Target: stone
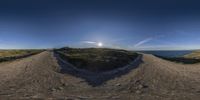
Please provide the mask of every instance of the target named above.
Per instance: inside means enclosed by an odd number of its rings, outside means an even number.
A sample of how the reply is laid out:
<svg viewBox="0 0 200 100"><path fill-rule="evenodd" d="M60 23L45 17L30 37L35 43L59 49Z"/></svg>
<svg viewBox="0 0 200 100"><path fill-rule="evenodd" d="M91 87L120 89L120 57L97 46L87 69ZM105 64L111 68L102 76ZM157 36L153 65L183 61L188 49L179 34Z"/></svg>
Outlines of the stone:
<svg viewBox="0 0 200 100"><path fill-rule="evenodd" d="M136 90L137 95L138 94L141 94L143 92L139 90Z"/></svg>
<svg viewBox="0 0 200 100"><path fill-rule="evenodd" d="M63 90L65 88L62 87L58 87L59 90Z"/></svg>
<svg viewBox="0 0 200 100"><path fill-rule="evenodd" d="M144 88L144 86L140 84L139 86L138 84L138 89L140 89Z"/></svg>
<svg viewBox="0 0 200 100"><path fill-rule="evenodd" d="M52 88L51 91L56 91L56 89L54 88Z"/></svg>
<svg viewBox="0 0 200 100"><path fill-rule="evenodd" d="M121 86L121 84L119 83L117 84L115 85L117 86Z"/></svg>

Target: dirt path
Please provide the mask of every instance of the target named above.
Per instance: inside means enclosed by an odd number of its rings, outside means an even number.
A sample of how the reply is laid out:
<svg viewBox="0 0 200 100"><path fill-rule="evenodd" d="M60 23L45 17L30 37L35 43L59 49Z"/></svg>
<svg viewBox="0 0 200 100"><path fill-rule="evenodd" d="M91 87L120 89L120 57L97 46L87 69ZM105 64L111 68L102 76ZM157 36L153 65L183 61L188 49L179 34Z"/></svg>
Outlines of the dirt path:
<svg viewBox="0 0 200 100"><path fill-rule="evenodd" d="M57 65L56 67L56 62L52 59L52 55L51 52L41 52L43 53L26 58L10 62L2 63L0 65L0 89L1 87L0 93L0 97L16 96L16 97L20 96L24 97L37 96L35 97L42 95L40 96L45 96L47 93L49 88L50 89L58 85L59 85L60 80L59 76L61 76L56 72L58 67Z"/></svg>
<svg viewBox="0 0 200 100"><path fill-rule="evenodd" d="M115 76L105 81L101 84L97 86L94 86L89 83L86 78L67 72L63 73L59 73L61 63L53 53L54 52L46 51L39 54L26 58L10 62L0 63L0 99L39 99L37 98L46 99L56 99L95 100L147 100L199 100L200 96L200 64L190 65L186 65L178 64L160 59L151 55L143 54L139 63L139 65L135 65L134 69L128 69L130 70L122 75ZM62 64L62 67L69 67L68 65ZM101 77L102 79L105 77Z"/></svg>

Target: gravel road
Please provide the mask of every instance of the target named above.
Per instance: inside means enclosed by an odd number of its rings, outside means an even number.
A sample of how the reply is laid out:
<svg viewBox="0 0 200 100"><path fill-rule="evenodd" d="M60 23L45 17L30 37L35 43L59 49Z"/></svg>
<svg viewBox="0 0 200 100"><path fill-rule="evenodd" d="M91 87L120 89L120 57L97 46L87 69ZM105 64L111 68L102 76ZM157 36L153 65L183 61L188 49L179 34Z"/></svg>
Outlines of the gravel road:
<svg viewBox="0 0 200 100"><path fill-rule="evenodd" d="M0 100L12 99L16 100L23 99L45 99L50 100L54 99L79 100L199 100L200 96L200 64L187 65L166 61L151 55L142 54L142 56L135 66L133 69L130 69L124 73L108 79L102 83L98 85L94 86L89 83L87 78L76 75L67 71L60 73L63 67L69 67L69 65L60 62L53 52L49 51L45 51L45 52L25 58L13 61L0 63ZM102 79L105 77L101 77Z"/></svg>

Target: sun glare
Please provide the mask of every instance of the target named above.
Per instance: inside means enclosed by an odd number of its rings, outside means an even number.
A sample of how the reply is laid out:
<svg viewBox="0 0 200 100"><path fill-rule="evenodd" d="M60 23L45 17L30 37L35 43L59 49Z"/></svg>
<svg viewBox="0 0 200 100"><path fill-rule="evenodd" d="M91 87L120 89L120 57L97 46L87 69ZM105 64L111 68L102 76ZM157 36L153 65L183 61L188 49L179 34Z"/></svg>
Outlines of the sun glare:
<svg viewBox="0 0 200 100"><path fill-rule="evenodd" d="M97 45L98 47L102 47L103 45L100 41Z"/></svg>

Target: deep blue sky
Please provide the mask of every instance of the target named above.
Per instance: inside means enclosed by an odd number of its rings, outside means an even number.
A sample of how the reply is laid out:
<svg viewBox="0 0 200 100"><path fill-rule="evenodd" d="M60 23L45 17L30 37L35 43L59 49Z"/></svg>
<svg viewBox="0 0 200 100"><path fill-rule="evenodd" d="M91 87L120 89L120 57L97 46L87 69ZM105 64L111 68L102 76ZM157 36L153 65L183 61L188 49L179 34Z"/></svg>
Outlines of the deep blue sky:
<svg viewBox="0 0 200 100"><path fill-rule="evenodd" d="M97 42L102 42L104 47L119 48L138 50L171 50L200 49L200 2L190 1L162 0L157 1L147 0L136 0L138 1L130 0L57 0L7 0L3 1L0 1L0 49L21 48L49 48L66 46L77 47L95 47Z"/></svg>

